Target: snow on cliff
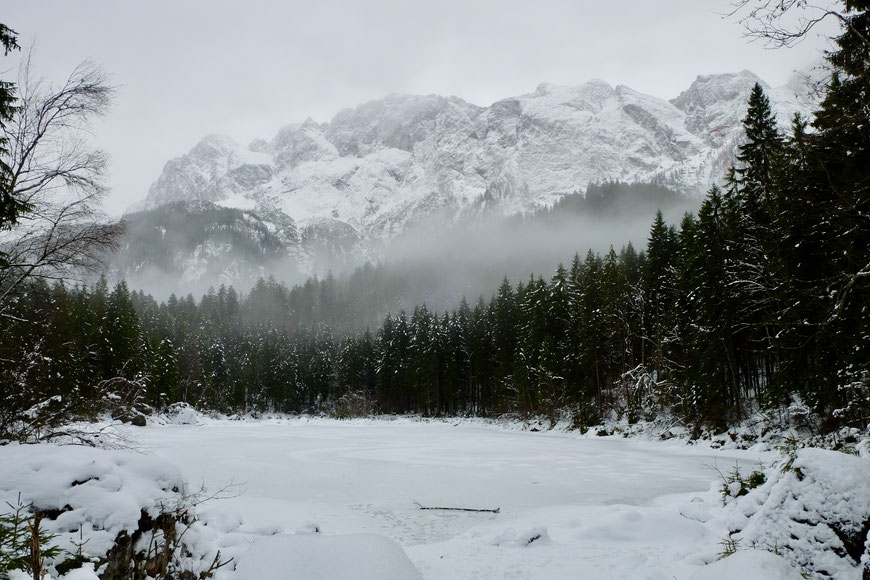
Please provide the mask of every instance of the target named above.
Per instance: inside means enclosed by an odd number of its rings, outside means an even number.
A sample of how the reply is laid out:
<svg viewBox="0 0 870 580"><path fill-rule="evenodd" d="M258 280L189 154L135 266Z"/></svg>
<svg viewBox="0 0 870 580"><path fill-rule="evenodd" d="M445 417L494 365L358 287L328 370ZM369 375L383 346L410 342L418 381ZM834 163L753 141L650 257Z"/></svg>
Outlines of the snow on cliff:
<svg viewBox="0 0 870 580"><path fill-rule="evenodd" d="M175 201L204 200L248 210L255 208L262 217L285 213L304 228L337 221L352 227L363 239L389 238L410 224L440 209L457 210L486 195L499 199L506 213L525 212L552 203L566 193L583 190L588 183L608 180L661 182L698 194L721 178L741 137L741 122L751 86L758 81L766 88L783 125L796 110L806 114L812 106L797 81L773 90L751 72L745 72L702 76L671 102L596 80L574 87L542 84L532 93L501 100L484 109L455 97L394 95L342 111L329 123L319 124L311 120L281 128L271 141L258 140L243 148L227 137L210 135L183 156L169 161L140 208L152 208Z"/></svg>

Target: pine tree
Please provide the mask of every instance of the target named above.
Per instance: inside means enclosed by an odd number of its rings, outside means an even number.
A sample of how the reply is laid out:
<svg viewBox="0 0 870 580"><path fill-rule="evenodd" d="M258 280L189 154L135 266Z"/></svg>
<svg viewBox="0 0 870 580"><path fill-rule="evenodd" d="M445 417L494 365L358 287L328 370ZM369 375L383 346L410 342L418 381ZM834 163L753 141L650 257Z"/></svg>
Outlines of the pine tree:
<svg viewBox="0 0 870 580"><path fill-rule="evenodd" d="M469 329L469 344L473 390L472 394L473 412L480 416L486 416L493 412L495 407L494 394L495 359L492 335L493 321L494 317L492 312L481 295L471 313Z"/></svg>
<svg viewBox="0 0 870 580"><path fill-rule="evenodd" d="M409 367L412 381L411 388L419 405L414 411L424 413L428 415L436 414L440 406L440 355L436 339L436 320L431 314L426 305L415 307L410 320Z"/></svg>
<svg viewBox="0 0 870 580"><path fill-rule="evenodd" d="M687 356L690 363L684 375L688 390L686 405L692 418L699 423L708 422L722 426L740 410L740 395L735 366L735 352L732 337L735 303L728 285L726 266L728 258L730 230L726 207L720 191L715 185L709 192L699 210L693 238L684 240L685 261L694 267L685 272L689 278L685 283L691 297L693 320L692 331L686 339Z"/></svg>
<svg viewBox="0 0 870 580"><path fill-rule="evenodd" d="M601 348L601 369L604 379L603 386L608 392L618 383L624 373L630 369L633 359L630 337L630 290L625 273L620 265L612 245L603 263L601 274L602 311L603 334ZM609 392L606 397L611 398Z"/></svg>
<svg viewBox="0 0 870 580"><path fill-rule="evenodd" d="M593 424L604 414L604 392L606 381L602 366L602 360L604 344L602 285L602 260L589 249L584 260L578 299L578 325L580 329L579 341L581 346L580 355L581 366L585 379L581 386L581 405L587 424Z"/></svg>
<svg viewBox="0 0 870 580"><path fill-rule="evenodd" d="M568 273L563 266L559 263L547 289L547 325L545 342L541 345L544 395L547 411L554 414L566 404L567 381L571 372L573 353L571 349L572 343L569 339L572 324L571 315L571 294Z"/></svg>
<svg viewBox="0 0 870 580"><path fill-rule="evenodd" d="M732 168L725 197L727 212L729 216L729 249L726 259L727 275L736 306L730 340L734 348L734 370L739 387L750 397L757 398L766 388L775 367L771 339L776 333L774 327L778 309L778 288L781 278L782 234L778 217L783 198L783 173L785 166L785 147L767 97L757 82L750 93L747 112L743 122L745 142L740 146L736 166Z"/></svg>
<svg viewBox="0 0 870 580"><path fill-rule="evenodd" d="M516 296L509 280L505 277L499 287L493 301L494 317L492 333L495 358L495 381L509 389L513 389L514 378L515 358L517 346L517 311Z"/></svg>
<svg viewBox="0 0 870 580"><path fill-rule="evenodd" d="M452 324L451 333L454 337L453 361L457 382L457 407L468 413L475 413L476 396L474 376L472 371L471 352L471 310L464 295L458 310L452 318Z"/></svg>
<svg viewBox="0 0 870 580"><path fill-rule="evenodd" d="M769 101L760 84L756 83L750 93L746 115L742 121L746 140L740 146L736 159L737 163L731 170L729 177L729 194L738 198L740 211L745 219L750 221L751 225L762 228L769 225L771 217L775 212L774 206L778 177L784 152L783 138L778 129Z"/></svg>
<svg viewBox="0 0 870 580"><path fill-rule="evenodd" d="M109 366L108 373L104 378L110 378L114 376L122 376L128 379L134 379L142 369L143 362L140 358L141 350L139 320L125 280L117 283L114 289L108 297L106 308L106 325L104 332L107 341Z"/></svg>
<svg viewBox="0 0 870 580"><path fill-rule="evenodd" d="M676 231L665 224L661 211L658 211L651 227L646 253L645 270L643 276L644 342L640 356L642 365L649 362L650 366L664 376L670 369L671 354L668 346L673 340L673 334L675 312L674 308L677 299L675 263L678 251Z"/></svg>
<svg viewBox="0 0 870 580"><path fill-rule="evenodd" d="M550 288L542 277L530 278L524 289L522 302L520 306L518 369L518 376L516 396L516 403L523 412L534 414L540 412L542 401L549 406L552 393L553 358L551 353L545 352L548 348L552 349L550 305L549 304Z"/></svg>

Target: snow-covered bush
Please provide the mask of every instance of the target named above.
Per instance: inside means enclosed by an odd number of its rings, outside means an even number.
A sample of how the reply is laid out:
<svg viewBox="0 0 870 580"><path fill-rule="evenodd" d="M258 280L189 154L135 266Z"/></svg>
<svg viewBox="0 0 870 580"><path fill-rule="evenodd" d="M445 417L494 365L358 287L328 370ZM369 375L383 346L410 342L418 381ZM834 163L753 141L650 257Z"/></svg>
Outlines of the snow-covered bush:
<svg viewBox="0 0 870 580"><path fill-rule="evenodd" d="M759 487L765 483L766 477L762 471L753 471L745 478L739 469L739 465L736 465L727 475L723 475L723 484L721 490L723 503L727 503L729 498L734 498L741 497L748 494L752 490Z"/></svg>
<svg viewBox="0 0 870 580"><path fill-rule="evenodd" d="M370 399L365 392L355 391L348 391L339 398L335 403L331 413L334 418L343 419L368 417L373 414L374 408Z"/></svg>
<svg viewBox="0 0 870 580"><path fill-rule="evenodd" d="M11 444L0 448L0 460L5 468L0 481L0 502L19 502L26 507L14 516L17 521L34 521L39 518L46 534L42 555L48 572L55 576L70 569L72 559L79 566L94 565L103 579L188 578L192 580L209 578L216 567L225 562L216 548L208 542L203 526L196 519L196 508L203 496L188 491L177 469L154 457L123 451L110 451L78 446L26 445ZM0 524L0 538L8 527ZM0 550L6 549L0 539Z"/></svg>
<svg viewBox="0 0 870 580"><path fill-rule="evenodd" d="M616 389L614 407L618 414L626 417L630 424L640 420L655 417L661 410L665 403L660 396L665 383L658 380L657 372L641 364L636 367L624 373L616 383Z"/></svg>
<svg viewBox="0 0 870 580"><path fill-rule="evenodd" d="M22 443L31 443L61 440L95 446L99 445L90 437L95 429L73 425L79 421L93 422L102 416L109 415L114 419L143 426L146 422L145 417L153 411L143 400L146 377L141 377L131 380L120 376L98 382L93 388L97 395L90 401L85 402L77 392L53 395L25 408L0 408L0 442L11 441Z"/></svg>
<svg viewBox="0 0 870 580"><path fill-rule="evenodd" d="M189 404L184 402L178 402L170 405L163 411L162 415L169 423L181 425L194 425L199 423L201 419L201 414Z"/></svg>
<svg viewBox="0 0 870 580"><path fill-rule="evenodd" d="M870 575L870 461L849 454L812 448L795 450L793 457L787 459L783 470L773 473L768 482L730 503L726 512L730 518L733 539L739 541L740 548L764 549L781 555L810 578L825 579L859 580Z"/></svg>

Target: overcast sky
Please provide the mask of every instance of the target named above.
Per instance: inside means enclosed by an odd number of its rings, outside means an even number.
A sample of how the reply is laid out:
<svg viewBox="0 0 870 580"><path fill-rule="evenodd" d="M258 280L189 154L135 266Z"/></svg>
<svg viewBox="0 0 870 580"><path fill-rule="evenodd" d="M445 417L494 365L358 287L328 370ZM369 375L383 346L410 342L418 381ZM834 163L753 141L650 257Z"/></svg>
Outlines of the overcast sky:
<svg viewBox="0 0 870 580"><path fill-rule="evenodd" d="M795 48L772 50L746 40L736 19L721 17L731 9L728 0L454 0L425 1L175 0L29 0L5 3L1 21L18 32L22 48L36 42L34 67L48 79L61 80L81 61L88 58L104 66L120 89L111 113L95 127L95 139L112 157L110 181L113 191L105 207L115 216L143 198L169 158L185 153L208 133L225 133L244 144L257 137L270 139L280 126L309 118L327 122L339 110L392 93L456 95L483 107L505 97L531 92L543 81L574 86L595 77L667 99L675 97L699 75L750 69L774 86L785 83L792 72L817 60L826 41L814 36ZM3 59L3 69L15 68L17 56Z"/></svg>

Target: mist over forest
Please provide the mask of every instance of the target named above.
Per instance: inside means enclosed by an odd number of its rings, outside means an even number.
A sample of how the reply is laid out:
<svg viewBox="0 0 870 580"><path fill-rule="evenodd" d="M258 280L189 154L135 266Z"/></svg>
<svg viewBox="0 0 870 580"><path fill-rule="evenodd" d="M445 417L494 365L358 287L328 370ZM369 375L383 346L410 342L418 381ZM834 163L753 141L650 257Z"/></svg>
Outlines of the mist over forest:
<svg viewBox="0 0 870 580"><path fill-rule="evenodd" d="M484 198L460 212L437 211L409 224L402 233L376 247L354 254L349 247L321 247L312 257L302 256L255 213L207 204L175 204L126 216L127 234L108 274L110 283L124 278L129 287L165 301L170 295L199 297L222 286L231 286L238 292L247 294L259 278L272 279L290 288L330 277L348 301L365 300L372 307L352 327L376 326L387 313L424 304L437 312L457 307L462 297L471 300L492 295L505 277L515 282L551 273L556 267L589 250L603 254L612 246L618 251L630 243L643 249L656 211L661 210L668 221L677 222L686 211L695 211L701 200L656 184L611 182L589 185L586 192L568 194L552 206L528 214L506 215L498 198ZM200 262L193 278L179 269L179 247L184 260ZM309 276L299 258L309 260L308 267L319 272ZM218 250L210 259L203 255L205 247Z"/></svg>
<svg viewBox="0 0 870 580"><path fill-rule="evenodd" d="M695 211L702 201L700 197L690 197L660 185L644 183L633 184L613 183L591 184L585 193L568 194L551 207L524 215L504 216L488 205L488 200L481 200L481 204L449 227L435 219L415 224L389 244L385 252L384 267L397 272L405 271L418 288L414 295L407 297L406 304L424 304L436 311L455 307L463 296L469 300L492 295L505 277L515 283L552 273L559 264L567 265L575 254L585 255L588 250L604 255L612 246L618 251L630 243L640 249L645 247L651 225L658 209L670 223L678 223L686 211Z"/></svg>

